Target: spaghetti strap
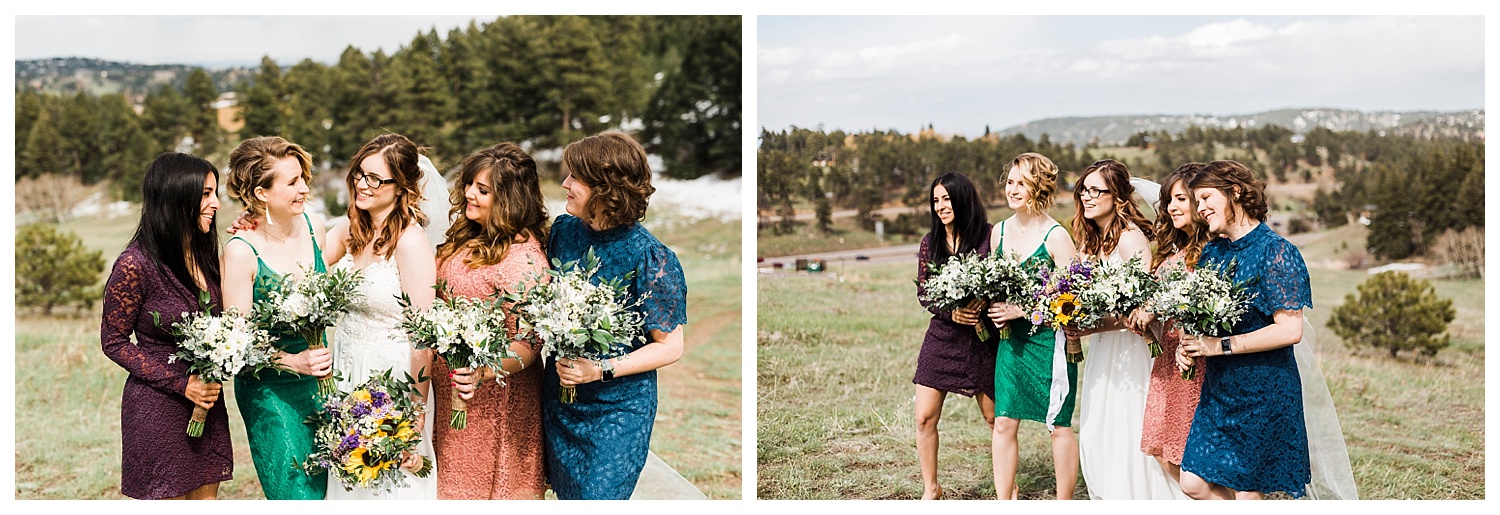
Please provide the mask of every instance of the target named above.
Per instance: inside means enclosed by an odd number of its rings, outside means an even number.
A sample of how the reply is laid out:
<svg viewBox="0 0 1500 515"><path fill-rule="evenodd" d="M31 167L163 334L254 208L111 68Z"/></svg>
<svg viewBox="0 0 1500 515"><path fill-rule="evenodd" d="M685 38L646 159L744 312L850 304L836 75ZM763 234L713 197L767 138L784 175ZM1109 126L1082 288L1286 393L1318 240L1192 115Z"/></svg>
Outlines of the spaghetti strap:
<svg viewBox="0 0 1500 515"><path fill-rule="evenodd" d="M1005 221L1004 220L999 224L1000 232L1000 236L999 241L996 247L995 255L1000 256L1004 256L1004 230L1005 226L1004 225Z"/></svg>
<svg viewBox="0 0 1500 515"><path fill-rule="evenodd" d="M1059 224L1054 224L1047 232L1044 236L1043 241L1044 246L1046 241L1050 236L1051 232L1056 229L1063 227Z"/></svg>
<svg viewBox="0 0 1500 515"><path fill-rule="evenodd" d="M247 240L237 235L232 237L226 241L226 246L229 241L233 241L238 240L243 242L251 248L253 254L259 259L260 257L256 248Z"/></svg>
<svg viewBox="0 0 1500 515"><path fill-rule="evenodd" d="M310 217L308 213L304 211L304 219L307 225L311 241L313 246L315 263L322 263L323 259L320 249L313 231L314 231L310 221Z"/></svg>

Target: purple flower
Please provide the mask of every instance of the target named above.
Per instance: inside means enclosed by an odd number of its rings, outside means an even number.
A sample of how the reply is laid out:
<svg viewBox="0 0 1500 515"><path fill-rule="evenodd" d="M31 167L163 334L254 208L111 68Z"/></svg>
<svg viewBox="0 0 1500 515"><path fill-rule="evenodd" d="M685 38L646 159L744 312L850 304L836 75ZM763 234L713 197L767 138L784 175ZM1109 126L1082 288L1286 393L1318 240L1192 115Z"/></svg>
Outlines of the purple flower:
<svg viewBox="0 0 1500 515"><path fill-rule="evenodd" d="M1043 313L1039 312L1033 312L1031 316L1031 325L1041 325L1045 321Z"/></svg>
<svg viewBox="0 0 1500 515"><path fill-rule="evenodd" d="M351 410L351 414L357 417L363 417L371 413L371 408L363 404L356 404Z"/></svg>
<svg viewBox="0 0 1500 515"><path fill-rule="evenodd" d="M357 435L353 435L352 434L343 438L339 446L339 452L343 452L351 450L355 448L359 445L359 439Z"/></svg>
<svg viewBox="0 0 1500 515"><path fill-rule="evenodd" d="M377 391L372 392L372 402L373 406L377 408L383 406L389 400L389 396L385 392Z"/></svg>

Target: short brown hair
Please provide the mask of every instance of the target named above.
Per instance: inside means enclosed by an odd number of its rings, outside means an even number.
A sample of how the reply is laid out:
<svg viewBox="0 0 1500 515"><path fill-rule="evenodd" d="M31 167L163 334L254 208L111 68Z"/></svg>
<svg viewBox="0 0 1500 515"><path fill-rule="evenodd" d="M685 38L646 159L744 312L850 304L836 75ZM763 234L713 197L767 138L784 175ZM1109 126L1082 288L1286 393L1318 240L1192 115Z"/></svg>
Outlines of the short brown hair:
<svg viewBox="0 0 1500 515"><path fill-rule="evenodd" d="M296 159L301 167L301 176L305 182L311 182L312 156L299 145L278 136L262 136L245 140L230 153L229 160L229 172L226 178L226 190L231 198L241 201L252 216L259 216L265 214L264 204L253 194L256 188L270 188L275 177L268 172L274 167L276 161L289 157Z"/></svg>
<svg viewBox="0 0 1500 515"><path fill-rule="evenodd" d="M389 258L393 255L401 234L410 223L425 224L427 217L419 210L423 195L418 185L422 172L417 163L422 149L405 136L393 133L387 133L376 137L361 147L351 159L345 181L351 196L351 200L347 214L350 221L348 241L349 253L356 254L367 245L373 244L374 253ZM355 175L369 173L362 169L362 162L372 155L380 155L395 182L390 185L396 187L396 205L381 227L374 227L371 215L367 212L356 208L352 199L356 190Z"/></svg>
<svg viewBox="0 0 1500 515"><path fill-rule="evenodd" d="M460 178L450 191L452 225L447 230L445 242L437 248L438 263L445 262L466 247L473 250L464 263L471 268L496 264L503 259L516 236L521 235L534 239L545 249L549 228L546 206L540 190L537 166L533 158L514 143L504 142L470 153L462 162ZM487 174L491 184L493 200L489 211L481 221L470 220L463 215L466 203L465 190L482 173Z"/></svg>
<svg viewBox="0 0 1500 515"><path fill-rule="evenodd" d="M562 163L566 172L592 190L590 198L584 207L584 222L592 222L601 228L615 227L643 219L648 205L648 199L656 190L651 184L651 172L644 149L632 138L620 132L611 131L596 134L570 144L563 150Z"/></svg>
<svg viewBox="0 0 1500 515"><path fill-rule="evenodd" d="M1050 159L1041 154L1033 152L1027 152L1019 155L1010 162L1009 168L1019 168L1023 177L1022 184L1031 194L1031 199L1027 202L1027 206L1043 214L1052 207L1054 203L1053 193L1055 192L1058 173L1058 168Z"/></svg>
<svg viewBox="0 0 1500 515"><path fill-rule="evenodd" d="M1208 163L1188 180L1187 185L1188 189L1212 188L1218 190L1241 208L1246 215L1260 222L1265 222L1268 212L1268 208L1265 195L1265 182L1255 178L1254 173L1246 166L1238 162L1230 160L1222 160ZM1232 211L1224 215L1227 223L1235 223L1235 215Z"/></svg>

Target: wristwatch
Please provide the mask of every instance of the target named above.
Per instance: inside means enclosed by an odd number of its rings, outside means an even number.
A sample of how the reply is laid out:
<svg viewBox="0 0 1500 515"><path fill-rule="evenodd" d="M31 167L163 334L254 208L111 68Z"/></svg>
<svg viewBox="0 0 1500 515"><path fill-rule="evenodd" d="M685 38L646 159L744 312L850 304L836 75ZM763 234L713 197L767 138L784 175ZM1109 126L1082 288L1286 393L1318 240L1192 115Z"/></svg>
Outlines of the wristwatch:
<svg viewBox="0 0 1500 515"><path fill-rule="evenodd" d="M1232 355L1231 344L1231 337L1226 337L1220 338L1220 344L1222 355L1227 356Z"/></svg>
<svg viewBox="0 0 1500 515"><path fill-rule="evenodd" d="M599 362L601 370L601 382L608 382L614 379L614 367L610 359L604 359Z"/></svg>

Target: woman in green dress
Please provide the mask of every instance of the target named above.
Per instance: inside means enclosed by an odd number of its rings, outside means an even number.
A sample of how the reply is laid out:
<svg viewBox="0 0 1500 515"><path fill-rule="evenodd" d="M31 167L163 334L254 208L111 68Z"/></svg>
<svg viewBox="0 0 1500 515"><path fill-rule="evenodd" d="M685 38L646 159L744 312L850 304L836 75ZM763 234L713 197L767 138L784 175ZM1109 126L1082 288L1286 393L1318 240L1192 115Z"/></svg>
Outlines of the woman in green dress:
<svg viewBox="0 0 1500 515"><path fill-rule="evenodd" d="M1033 335L1025 308L1014 304L999 302L988 307L988 315L998 326L1010 323L1010 337L1000 341L996 357L994 425L992 435L992 453L996 493L1001 498L1016 499L1015 477L1019 459L1017 433L1021 419L1045 423L1051 435L1058 499L1071 499L1077 484L1079 465L1077 439L1070 426L1076 397L1077 366L1065 359L1061 335L1048 328L1039 328ZM1070 236L1046 211L1053 205L1058 169L1044 155L1028 152L1016 157L1011 163L1005 186L1007 204L1016 214L993 227L990 240L993 253L1014 256L1029 273L1071 261L1076 251Z"/></svg>
<svg viewBox="0 0 1500 515"><path fill-rule="evenodd" d="M325 233L320 219L304 213L311 176L311 156L299 146L279 137L258 137L245 141L231 153L226 186L231 197L243 202L253 228L241 230L225 244L222 283L225 304L246 312L275 285L280 273L301 274L303 269L326 271L320 245ZM333 362L328 348L309 350L307 340L293 334L277 334L278 359L288 371L264 371L256 378L241 376L235 379L234 390L238 408L245 422L250 451L264 495L269 499L323 499L326 491L326 475L307 476L298 465L312 452L313 429L302 421L317 409L317 379L330 375Z"/></svg>

